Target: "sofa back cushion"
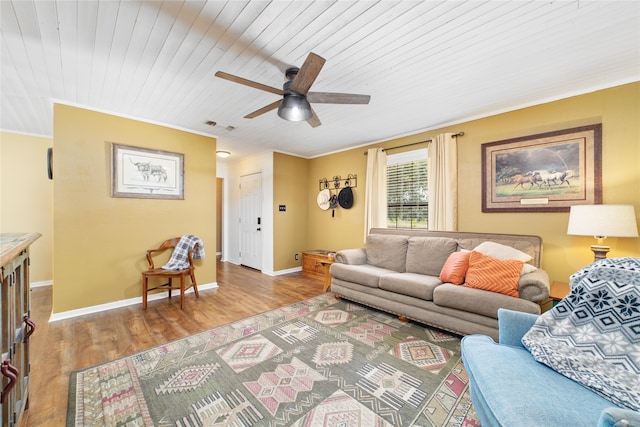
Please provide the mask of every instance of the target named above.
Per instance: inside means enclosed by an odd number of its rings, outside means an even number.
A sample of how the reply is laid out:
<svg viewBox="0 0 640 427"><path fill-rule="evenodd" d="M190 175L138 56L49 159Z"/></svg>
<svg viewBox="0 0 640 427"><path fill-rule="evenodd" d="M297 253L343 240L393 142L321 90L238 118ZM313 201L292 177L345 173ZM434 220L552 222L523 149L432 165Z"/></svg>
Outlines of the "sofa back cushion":
<svg viewBox="0 0 640 427"><path fill-rule="evenodd" d="M519 260L524 262L521 272L521 275L537 270L535 266L526 263L532 261L533 256L512 247L495 242L489 241L485 241L474 248L473 251L479 252L485 255L504 260Z"/></svg>
<svg viewBox="0 0 640 427"><path fill-rule="evenodd" d="M406 258L408 242L409 238L407 236L395 235L371 234L367 236L366 247L367 263L379 267L384 268L398 272L405 272Z"/></svg>
<svg viewBox="0 0 640 427"><path fill-rule="evenodd" d="M518 260L525 263L531 261L533 257L528 254L509 246L490 241L487 241L480 244L473 249L475 251L491 257L503 260Z"/></svg>
<svg viewBox="0 0 640 427"><path fill-rule="evenodd" d="M534 266L540 268L542 256L542 240L539 236L489 233L458 232L448 231L434 231L423 229L404 229L382 228L372 228L369 234L390 234L397 235L401 234L410 237L444 237L454 239L458 241L459 250L466 249L470 251L483 242L488 241L494 241L517 249L534 257L529 263Z"/></svg>
<svg viewBox="0 0 640 427"><path fill-rule="evenodd" d="M529 262L532 266L540 267L541 258L541 243L539 247L534 245L530 240L519 240L516 235L512 239L506 238L500 239L499 243L504 246L510 247L533 258ZM475 238L468 238L462 237L458 239L459 250L476 250L477 247L488 241L492 241L489 234L489 237ZM494 255L485 252L485 255L493 256L497 258L501 258ZM511 260L515 258L507 258ZM484 252L482 249L480 252Z"/></svg>
<svg viewBox="0 0 640 427"><path fill-rule="evenodd" d="M408 246L406 258L406 272L415 273L438 277L442 269L450 254L456 251L457 247L457 242L453 239L445 237L411 237L408 241Z"/></svg>

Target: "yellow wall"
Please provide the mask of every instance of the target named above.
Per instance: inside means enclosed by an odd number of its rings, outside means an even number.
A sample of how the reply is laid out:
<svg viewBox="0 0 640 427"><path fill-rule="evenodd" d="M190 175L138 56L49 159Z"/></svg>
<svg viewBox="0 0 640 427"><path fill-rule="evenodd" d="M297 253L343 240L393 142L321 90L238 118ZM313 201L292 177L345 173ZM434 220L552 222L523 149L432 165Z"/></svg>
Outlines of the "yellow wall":
<svg viewBox="0 0 640 427"><path fill-rule="evenodd" d="M543 266L549 273L552 280L566 281L570 275L594 260L589 246L596 242L592 237L566 236L568 213L482 213L481 196L481 144L517 137L597 123L603 123L602 169L603 203L634 204L637 217L640 213L640 83L633 83L584 95L539 105L381 143L374 146L390 147L432 138L439 133L464 131L465 135L458 139L459 203L458 230L463 231L532 234L542 236L544 244ZM363 209L366 166L365 147L311 160L309 190L309 247L330 247L335 250L362 246L364 236L363 225ZM351 211L337 209L335 218L318 208L314 201L317 190L317 179L338 174L344 175L349 172L358 174L358 188L354 190L356 203ZM611 246L610 257L629 256L640 256L640 238L609 238L605 243Z"/></svg>
<svg viewBox="0 0 640 427"><path fill-rule="evenodd" d="M64 105L56 104L54 110L54 192L53 212L55 234L54 239L54 269L53 312L58 313L141 296L141 271L146 268L145 251L158 246L163 240L189 233L197 235L203 240L207 254L206 259L197 261L196 278L200 284L213 283L216 279L215 245L216 239L216 198L216 139L161 126ZM128 145L184 153L184 200L172 200L117 198L111 197L111 142Z"/></svg>
<svg viewBox="0 0 640 427"><path fill-rule="evenodd" d="M302 256L302 251L308 249L308 230L314 228L309 221L309 206L307 202L307 183L309 179L309 160L280 153L274 153L273 161L274 181L273 209L274 251L273 271L285 270L301 266ZM286 212L280 212L278 205L286 205ZM299 254L297 262L294 255Z"/></svg>
<svg viewBox="0 0 640 427"><path fill-rule="evenodd" d="M31 136L6 132L0 132L0 233L23 232L37 232L43 235L30 246L31 265L30 270L30 282L49 282L52 278L52 259L53 225L52 215L53 183L47 178L46 155L47 149L53 145L50 138Z"/></svg>
<svg viewBox="0 0 640 427"><path fill-rule="evenodd" d="M215 139L154 125L62 105L55 105L55 180L50 182L46 176L46 148L53 145L51 139L1 132L0 137L0 232L37 231L44 235L32 245L32 282L52 279L52 245L55 249L54 311L59 312L140 296L139 273L144 266L144 251L169 236L190 232L203 237L208 256L198 268L199 283L215 282ZM603 197L605 203L631 203L640 216L640 83L634 83L375 144L390 147L431 138L438 133L465 131L465 136L458 139L460 184L459 195L459 231L472 231L537 234L544 239L543 265L553 280L567 280L569 275L590 262L592 237L566 236L568 213L481 213L481 144L516 137L595 123L603 123ZM308 160L280 154L274 155L274 254L273 271L284 270L301 265L292 256L306 249L334 250L362 246L366 164L365 147L355 149ZM185 153L185 201L110 198L110 141L118 143ZM358 176L352 210L336 209L334 217L317 207L318 179L340 175L344 178L350 173ZM640 239L609 238L606 243L612 247L609 256L640 256ZM13 199L27 207L18 215L13 207ZM287 213L277 212L278 204L287 204ZM52 227L52 203L56 221Z"/></svg>
<svg viewBox="0 0 640 427"><path fill-rule="evenodd" d="M367 149L360 148L344 152L321 157L311 160L310 167L308 189L309 217L309 248L336 251L342 249L362 246L364 241L364 200L366 165L366 158L363 154ZM339 175L343 179L347 178L349 174L355 175L357 187L352 187L353 199L353 205L350 209L336 208L333 217L331 209L325 211L319 208L317 201L317 197L320 190L319 181L324 178L330 181L330 188L333 184L332 177Z"/></svg>

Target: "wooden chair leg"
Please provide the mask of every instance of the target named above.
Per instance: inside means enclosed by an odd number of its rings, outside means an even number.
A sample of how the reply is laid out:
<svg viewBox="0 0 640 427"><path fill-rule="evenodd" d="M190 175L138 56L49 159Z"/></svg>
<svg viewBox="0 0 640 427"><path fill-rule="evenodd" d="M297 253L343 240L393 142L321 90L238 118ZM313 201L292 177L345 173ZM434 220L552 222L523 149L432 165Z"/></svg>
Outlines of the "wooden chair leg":
<svg viewBox="0 0 640 427"><path fill-rule="evenodd" d="M183 274L180 278L180 308L183 309L184 300L185 286L185 277Z"/></svg>
<svg viewBox="0 0 640 427"><path fill-rule="evenodd" d="M148 285L147 278L144 274L142 280L142 301L143 309L146 310L147 306L147 297L148 293L147 288L148 290L147 283Z"/></svg>
<svg viewBox="0 0 640 427"><path fill-rule="evenodd" d="M191 279L194 291L196 298L199 298L199 295L196 281L194 273L191 273Z"/></svg>

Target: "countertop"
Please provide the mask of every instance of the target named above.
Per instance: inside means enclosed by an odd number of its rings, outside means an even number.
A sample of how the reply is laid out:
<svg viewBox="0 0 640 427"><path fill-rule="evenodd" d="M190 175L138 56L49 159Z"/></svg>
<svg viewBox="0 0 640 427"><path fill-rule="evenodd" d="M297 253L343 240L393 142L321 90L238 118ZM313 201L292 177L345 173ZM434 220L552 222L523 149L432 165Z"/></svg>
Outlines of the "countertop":
<svg viewBox="0 0 640 427"><path fill-rule="evenodd" d="M14 258L23 250L40 237L41 237L41 233L0 233L0 266L4 266L8 262Z"/></svg>

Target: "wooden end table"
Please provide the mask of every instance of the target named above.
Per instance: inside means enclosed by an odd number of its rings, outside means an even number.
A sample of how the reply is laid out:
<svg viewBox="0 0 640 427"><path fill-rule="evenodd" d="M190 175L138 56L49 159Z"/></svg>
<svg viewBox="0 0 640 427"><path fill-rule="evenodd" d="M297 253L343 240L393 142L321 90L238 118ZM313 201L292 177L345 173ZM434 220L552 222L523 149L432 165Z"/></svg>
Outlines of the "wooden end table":
<svg viewBox="0 0 640 427"><path fill-rule="evenodd" d="M326 250L311 250L302 252L302 274L309 277L313 277L324 280L324 292L330 287L331 281L330 270L329 272L330 267L335 261L335 252Z"/></svg>
<svg viewBox="0 0 640 427"><path fill-rule="evenodd" d="M321 265L322 264L324 272L324 280L323 291L326 291L325 292L330 288L331 284L331 280L330 267L335 261L331 259L323 261L320 261Z"/></svg>
<svg viewBox="0 0 640 427"><path fill-rule="evenodd" d="M569 283L567 282L553 281L550 288L549 296L553 301L554 306L561 300L569 294L570 290Z"/></svg>

